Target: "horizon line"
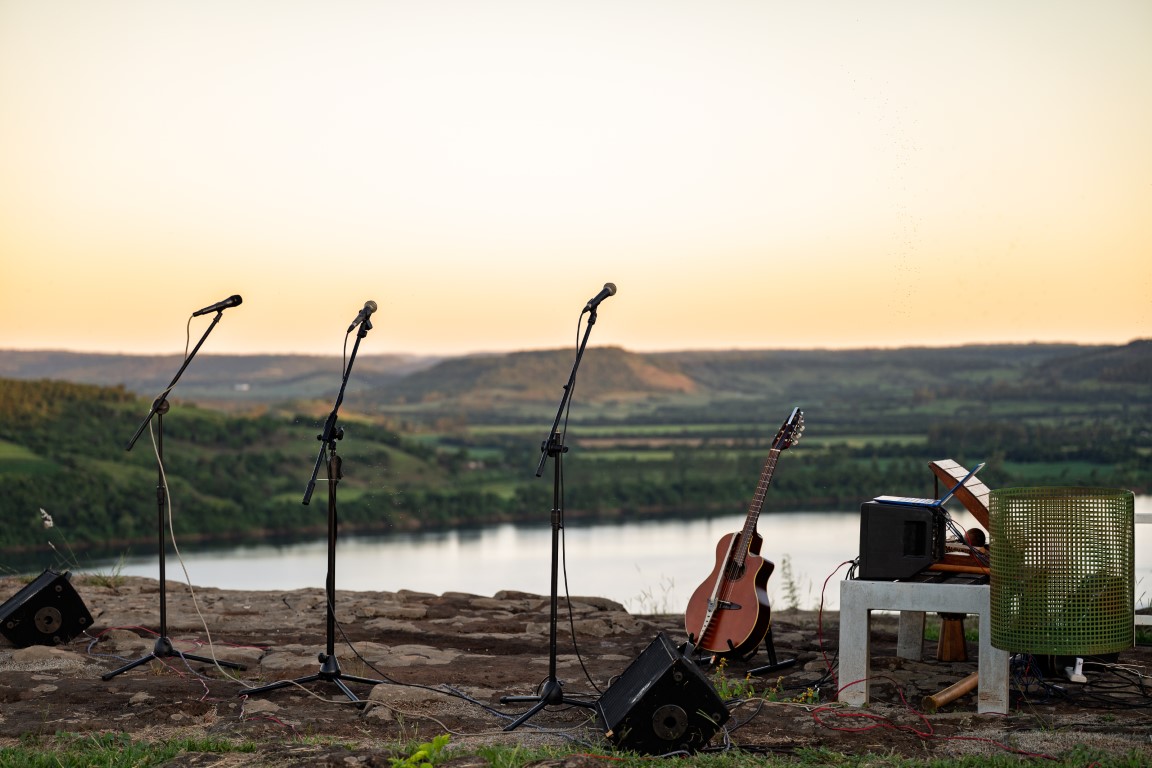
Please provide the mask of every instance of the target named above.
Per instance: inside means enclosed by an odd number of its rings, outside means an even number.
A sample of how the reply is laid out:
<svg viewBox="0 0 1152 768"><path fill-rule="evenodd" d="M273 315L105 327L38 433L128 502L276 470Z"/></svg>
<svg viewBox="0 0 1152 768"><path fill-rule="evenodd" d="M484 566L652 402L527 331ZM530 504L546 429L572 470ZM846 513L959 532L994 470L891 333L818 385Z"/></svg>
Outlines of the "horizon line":
<svg viewBox="0 0 1152 768"><path fill-rule="evenodd" d="M791 352L813 351L840 352L880 350L925 349L953 349L971 347L1056 346L1097 347L1123 347L1139 342L1152 340L1137 336L1121 342L1091 342L1062 340L1048 341L973 341L958 343L933 344L919 343L862 345L854 346L725 346L654 349L632 349L619 344L590 344L589 347L614 348L634 354L666 354L712 352ZM424 352L398 351L389 352L361 351L360 355L366 357L380 357L387 356L425 358L440 358L490 356L561 350L568 350L569 345L498 350L476 350L460 352ZM43 347L0 347L0 354L9 353L67 354L134 357L182 357L182 352L157 352L89 350ZM310 357L341 357L340 353L328 352L286 351L212 352L204 351L203 356L224 357L262 357L285 356Z"/></svg>

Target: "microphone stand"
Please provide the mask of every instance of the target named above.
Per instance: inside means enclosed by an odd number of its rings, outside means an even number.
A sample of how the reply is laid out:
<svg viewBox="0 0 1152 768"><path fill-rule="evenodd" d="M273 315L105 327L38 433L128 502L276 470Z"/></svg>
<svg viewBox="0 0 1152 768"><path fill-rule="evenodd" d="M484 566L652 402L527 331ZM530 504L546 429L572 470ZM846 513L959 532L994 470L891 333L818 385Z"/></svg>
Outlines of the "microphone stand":
<svg viewBox="0 0 1152 768"><path fill-rule="evenodd" d="M502 696L500 703L536 702L529 710L502 730L507 731L514 730L547 706L554 705L571 705L595 709L595 703L566 698L557 675L558 576L559 558L559 532L563 526L562 477L562 456L568 449L562 444L559 426L569 402L576 376L592 327L596 321L596 307L592 306L583 337L578 347L574 363L547 440L541 444L541 456L535 475L541 477L548 458L553 458L553 507L551 511L551 582L549 638L549 671L547 677L538 688L538 694L525 696Z"/></svg>
<svg viewBox="0 0 1152 768"><path fill-rule="evenodd" d="M338 483L342 476L342 462L336 451L336 441L343 439L343 428L337 425L337 416L357 353L360 342L373 327L366 316L360 326L339 390L335 404L325 423L322 434L316 437L322 444L301 503L308 505L314 491L320 466L326 462L328 486L328 511L326 601L326 648L317 656L321 666L317 673L292 680L283 680L260 687L245 690L240 695L255 695L289 686L321 681L331 682L351 701L362 707L364 703L343 681L375 685L384 681L343 674L335 654L335 634L336 628L335 603L336 544L338 529L336 500Z"/></svg>
<svg viewBox="0 0 1152 768"><path fill-rule="evenodd" d="M154 415L157 425L156 451L158 463L158 476L156 494L158 513L159 608L159 635L150 653L102 676L102 680L107 681L121 674L151 661L177 656L183 659L224 666L240 670L246 669L245 665L184 653L175 649L167 634L166 589L166 573L165 513L168 505L163 456L163 415L171 409L166 395L172 390L209 335L221 318L224 309L220 309L194 348L186 358L170 383L153 403L150 411L126 445L126 450L131 451Z"/></svg>

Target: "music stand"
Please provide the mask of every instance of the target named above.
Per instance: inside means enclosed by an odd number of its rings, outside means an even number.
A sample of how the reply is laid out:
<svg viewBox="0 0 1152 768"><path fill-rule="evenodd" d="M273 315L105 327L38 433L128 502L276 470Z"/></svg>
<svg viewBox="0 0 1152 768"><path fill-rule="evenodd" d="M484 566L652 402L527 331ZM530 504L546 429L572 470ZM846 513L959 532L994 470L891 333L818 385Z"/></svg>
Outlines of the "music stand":
<svg viewBox="0 0 1152 768"><path fill-rule="evenodd" d="M204 342L221 318L223 309L219 309L197 344L186 358L170 383L154 401L148 414L126 445L126 450L130 452L154 415L157 423L156 452L158 463L158 476L156 493L158 512L159 609L159 632L152 652L100 677L104 681L149 662L175 656L183 659L218 665L240 670L247 669L242 664L184 653L175 648L167 635L166 600L166 550L164 518L168 503L163 457L163 415L169 411L170 405L167 397Z"/></svg>
<svg viewBox="0 0 1152 768"><path fill-rule="evenodd" d="M336 441L343 439L343 429L337 426L338 413L360 343L372 326L368 316L363 316L363 320L346 367L334 407L327 419L322 434L318 435L321 445L311 477L302 500L302 504L309 505L317 480L317 476L322 462L327 464L328 497L327 571L326 584L326 648L318 657L321 667L316 673L292 680L282 680L263 686L244 690L240 695L254 695L290 686L320 681L331 682L351 701L363 706L364 702L346 685L345 681L374 685L384 681L344 674L335 655L335 596L336 544L338 529L336 500L338 483L342 476L342 461L336 453Z"/></svg>
<svg viewBox="0 0 1152 768"><path fill-rule="evenodd" d="M540 477L548 458L553 458L553 507L551 511L551 578L549 644L549 669L547 677L538 688L538 693L534 695L500 697L500 703L536 702L532 707L503 729L508 732L518 727L548 705L571 705L595 709L595 703L566 698L557 675L558 575L559 559L559 532L563 524L562 481L562 456L568 449L562 443L559 426L569 402L576 376L592 327L596 321L596 305L590 301L589 316L584 334L578 348L573 366L547 440L541 444L541 456L536 472L536 477Z"/></svg>

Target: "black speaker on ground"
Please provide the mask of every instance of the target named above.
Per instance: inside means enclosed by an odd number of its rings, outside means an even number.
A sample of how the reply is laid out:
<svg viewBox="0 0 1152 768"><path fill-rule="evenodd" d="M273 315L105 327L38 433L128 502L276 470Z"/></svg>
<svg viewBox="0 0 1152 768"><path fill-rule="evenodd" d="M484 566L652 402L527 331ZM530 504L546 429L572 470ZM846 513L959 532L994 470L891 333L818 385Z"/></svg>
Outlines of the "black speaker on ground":
<svg viewBox="0 0 1152 768"><path fill-rule="evenodd" d="M870 500L860 506L860 558L858 578L866 580L893 580L911 578L941 559L944 553L945 533L944 517L937 508L925 505L887 504Z"/></svg>
<svg viewBox="0 0 1152 768"><path fill-rule="evenodd" d="M607 738L617 747L647 754L661 754L678 751L694 752L704 747L730 716L726 706L702 671L662 631L654 641L619 677L599 699L597 710Z"/></svg>
<svg viewBox="0 0 1152 768"><path fill-rule="evenodd" d="M46 570L38 577L20 590L0 607L0 633L17 647L66 643L92 625L93 620L82 600L69 581L70 574Z"/></svg>

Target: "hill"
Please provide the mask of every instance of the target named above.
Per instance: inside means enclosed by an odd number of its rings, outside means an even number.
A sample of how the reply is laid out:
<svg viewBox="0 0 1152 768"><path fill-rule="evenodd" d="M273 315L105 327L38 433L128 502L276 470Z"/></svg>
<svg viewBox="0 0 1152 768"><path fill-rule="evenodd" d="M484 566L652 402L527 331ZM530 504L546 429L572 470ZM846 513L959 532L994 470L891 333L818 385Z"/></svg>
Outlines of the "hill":
<svg viewBox="0 0 1152 768"><path fill-rule="evenodd" d="M982 477L991 487L1040 484L1105 485L1147 492L1152 485L1152 361L1152 342L1113 346L1007 345L864 350L631 352L613 347L590 348L584 357L564 428L566 503L569 514L613 518L730 513L744 509L777 426L795 405L804 408L807 428L803 444L774 480L764 509L848 509L878 493L921 495L933 492L926 461L949 456L963 463L988 462ZM572 366L572 350L545 350L441 359L399 356L358 358L340 416L347 437L338 445L349 476L340 483L342 528L404 530L532 519L551 506L550 488L532 474ZM42 506L67 525L72 544L115 546L154 540L156 463L147 434L130 453L124 445L181 362L175 358L0 351L0 481L6 486L0 509L0 550L40 545L39 510ZM173 410L164 418L166 475L185 515L176 524L187 538L293 535L323 527L322 510L301 506L301 494L320 448L316 440L340 383L340 359L302 356L204 356L196 359L171 395Z"/></svg>
<svg viewBox="0 0 1152 768"><path fill-rule="evenodd" d="M1033 397L1084 386L1131 386L1147 396L1152 376L1152 340L1138 340L1121 346L1054 344L983 345L842 350L733 350L636 353L613 347L590 347L582 360L573 400L601 406L614 403L662 405L762 401L798 402L835 401L858 397L865 402L886 393L895 398L986 397L1009 388ZM519 413L523 407L558 403L573 364L573 350L557 349L441 358L411 355L360 355L347 390L360 402L387 410L401 406L408 412L465 412L480 419ZM324 400L337 391L342 369L339 357L294 355L201 355L185 372L172 396L181 400L214 404L273 404L296 400ZM0 377L15 379L50 379L123 388L150 399L167 385L183 359L178 356L159 356L0 350Z"/></svg>
<svg viewBox="0 0 1152 768"><path fill-rule="evenodd" d="M338 389L342 374L340 358L328 356L291 355L222 355L200 354L181 376L176 394L183 400L219 404L250 404L314 398L319 394ZM25 380L46 379L107 386L122 386L129 391L146 398L154 397L169 384L183 362L182 355L139 355L36 351L0 350L0 377ZM364 386L362 376L378 383L401 378L438 362L440 358L409 355L359 355L348 391L353 392Z"/></svg>

